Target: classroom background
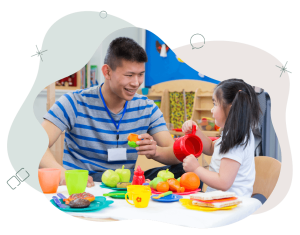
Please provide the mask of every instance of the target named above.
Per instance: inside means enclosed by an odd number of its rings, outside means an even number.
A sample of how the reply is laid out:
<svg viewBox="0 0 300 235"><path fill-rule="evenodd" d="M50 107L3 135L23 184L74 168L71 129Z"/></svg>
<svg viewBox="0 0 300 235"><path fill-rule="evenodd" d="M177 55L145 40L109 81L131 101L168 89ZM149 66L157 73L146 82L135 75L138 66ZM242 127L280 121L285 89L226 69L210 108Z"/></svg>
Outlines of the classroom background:
<svg viewBox="0 0 300 235"><path fill-rule="evenodd" d="M201 126L205 122L212 124L210 109L212 108L211 92L206 92L203 87L211 91L214 86L220 82L203 74L190 67L172 51L164 41L150 31L139 28L132 27L119 30L113 33L103 41L90 60L82 69L67 77L55 82L55 100L65 93L101 84L104 80L101 70L109 43L114 39L121 36L125 37L129 37L133 39L146 50L148 57L148 61L146 65L145 80L138 93L146 95L149 99L153 99L162 111L171 134L175 137L181 136L182 132L180 130L182 123L186 120L192 119L197 122L206 134L211 137L219 137L219 131L217 127L213 125L205 125ZM280 146L271 119L271 104L270 97L267 92L260 88L255 87L263 114L260 116L260 125L256 131L256 156L268 156L281 161L281 153ZM37 97L34 103L34 112L37 119L41 124L43 120L43 115L48 111L49 101L47 104L47 89L45 88ZM197 89L197 84L203 89ZM210 163L208 158L206 164Z"/></svg>

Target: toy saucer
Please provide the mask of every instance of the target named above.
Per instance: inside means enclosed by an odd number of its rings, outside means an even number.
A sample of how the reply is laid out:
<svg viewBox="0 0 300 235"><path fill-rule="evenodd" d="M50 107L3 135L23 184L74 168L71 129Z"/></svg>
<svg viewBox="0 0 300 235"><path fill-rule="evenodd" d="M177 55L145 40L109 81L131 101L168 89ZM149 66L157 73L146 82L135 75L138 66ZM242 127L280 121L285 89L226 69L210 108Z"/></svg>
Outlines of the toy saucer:
<svg viewBox="0 0 300 235"><path fill-rule="evenodd" d="M101 188L105 188L113 190L122 191L127 191L127 188L116 188L110 187L106 185L102 182L100 185Z"/></svg>
<svg viewBox="0 0 300 235"><path fill-rule="evenodd" d="M153 198L153 197L157 197L159 194L157 195L152 195L151 198L153 201L164 202L174 202L178 201L183 198L182 196L173 194L167 195L169 196L162 197L158 199Z"/></svg>
<svg viewBox="0 0 300 235"><path fill-rule="evenodd" d="M187 191L180 193L173 192L173 194L180 195L188 195L196 193L202 190L199 188L198 189L191 191ZM155 194L160 194L164 192L159 192L151 188L152 193Z"/></svg>
<svg viewBox="0 0 300 235"><path fill-rule="evenodd" d="M203 211L210 211L225 210L229 210L234 208L238 206L236 205L225 207L220 208L204 207L197 206L192 204L192 200L188 199L180 199L181 204L188 209Z"/></svg>
<svg viewBox="0 0 300 235"><path fill-rule="evenodd" d="M107 207L115 201L110 200L106 200L106 198L102 196L96 196L94 201L92 201L88 207L84 208L70 208L72 207L65 208L61 208L57 206L53 199L50 200L51 203L57 208L63 211L68 212L88 212L97 211ZM65 202L61 199L59 199L61 203L65 205Z"/></svg>

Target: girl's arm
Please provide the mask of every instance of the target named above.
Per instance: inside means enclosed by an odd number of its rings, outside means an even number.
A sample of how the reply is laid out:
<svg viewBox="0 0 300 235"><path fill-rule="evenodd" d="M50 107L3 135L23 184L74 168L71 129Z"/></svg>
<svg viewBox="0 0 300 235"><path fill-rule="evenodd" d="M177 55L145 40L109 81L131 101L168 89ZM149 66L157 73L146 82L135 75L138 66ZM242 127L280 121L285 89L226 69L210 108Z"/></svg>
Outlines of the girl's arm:
<svg viewBox="0 0 300 235"><path fill-rule="evenodd" d="M197 174L201 181L202 181L206 184L212 188L224 191L227 191L232 185L235 179L239 169L240 165L240 163L234 160L226 158L222 158L220 166L219 173L210 171L200 166L197 160L193 155L188 155L183 161L183 167L186 172L193 172Z"/></svg>

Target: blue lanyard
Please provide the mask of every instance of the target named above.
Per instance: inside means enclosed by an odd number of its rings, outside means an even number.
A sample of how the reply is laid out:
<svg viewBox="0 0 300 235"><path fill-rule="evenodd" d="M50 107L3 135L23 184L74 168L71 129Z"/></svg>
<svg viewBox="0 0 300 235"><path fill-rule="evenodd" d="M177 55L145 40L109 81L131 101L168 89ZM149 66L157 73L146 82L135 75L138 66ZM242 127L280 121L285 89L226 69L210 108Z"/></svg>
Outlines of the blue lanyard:
<svg viewBox="0 0 300 235"><path fill-rule="evenodd" d="M121 121L123 118L126 111L128 101L125 102L125 104L121 119L120 119L118 124L116 124L116 123L112 116L111 115L110 111L108 109L102 94L102 91L101 91L103 83L102 83L100 87L100 93L102 101L106 110L106 111L114 124L117 130L117 138L116 136L117 142L117 148L118 146L119 132L119 128Z"/></svg>

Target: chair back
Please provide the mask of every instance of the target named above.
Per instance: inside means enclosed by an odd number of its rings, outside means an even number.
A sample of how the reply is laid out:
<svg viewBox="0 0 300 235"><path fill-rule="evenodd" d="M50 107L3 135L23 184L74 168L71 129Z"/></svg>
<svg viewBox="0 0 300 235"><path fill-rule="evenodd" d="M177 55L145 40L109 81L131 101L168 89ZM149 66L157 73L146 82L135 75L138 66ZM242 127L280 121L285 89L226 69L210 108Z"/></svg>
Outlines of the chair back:
<svg viewBox="0 0 300 235"><path fill-rule="evenodd" d="M277 160L271 157L263 156L257 156L259 157L255 157L255 165L256 173L255 182L253 188L253 192L252 196L256 194L262 194L267 200L275 187L278 180L281 168L281 163Z"/></svg>

